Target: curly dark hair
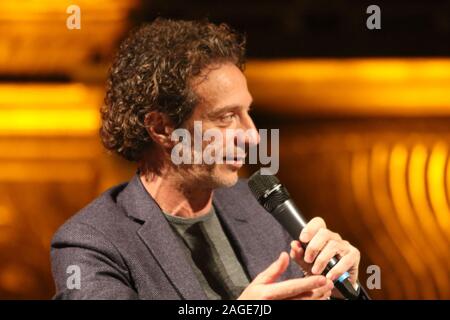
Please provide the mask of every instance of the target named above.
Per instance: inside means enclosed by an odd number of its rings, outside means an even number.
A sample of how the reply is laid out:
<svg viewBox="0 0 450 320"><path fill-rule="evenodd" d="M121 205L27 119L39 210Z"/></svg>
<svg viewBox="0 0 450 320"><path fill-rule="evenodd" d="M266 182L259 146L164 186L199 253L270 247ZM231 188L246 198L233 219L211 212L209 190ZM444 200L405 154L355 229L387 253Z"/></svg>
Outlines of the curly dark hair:
<svg viewBox="0 0 450 320"><path fill-rule="evenodd" d="M190 84L190 80L199 75L204 68L215 63L230 62L242 70L244 69L245 37L224 24L216 25L205 20L199 21L187 21L158 18L151 23L142 25L130 33L120 46L109 72L106 87L105 103L101 109L101 123L100 134L104 146L131 161L139 161L144 151L153 143L145 128L145 115L154 110L166 113L176 128L188 119L199 100Z"/></svg>

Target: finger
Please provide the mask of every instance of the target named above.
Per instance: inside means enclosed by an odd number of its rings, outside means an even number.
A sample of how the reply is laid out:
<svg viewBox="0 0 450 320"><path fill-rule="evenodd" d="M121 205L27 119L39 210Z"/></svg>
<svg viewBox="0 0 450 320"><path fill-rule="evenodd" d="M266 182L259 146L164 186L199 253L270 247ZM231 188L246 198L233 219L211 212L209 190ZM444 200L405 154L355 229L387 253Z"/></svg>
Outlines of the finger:
<svg viewBox="0 0 450 320"><path fill-rule="evenodd" d="M268 290L266 298L270 300L275 299L275 300L282 299L286 299L300 294L323 286L327 284L325 277L321 276L311 276L306 278L293 279L280 282L269 285L267 289Z"/></svg>
<svg viewBox="0 0 450 320"><path fill-rule="evenodd" d="M314 274L321 274L331 259L336 256L343 256L349 252L349 248L346 248L342 241L330 240L325 246L319 254L314 262L313 267L312 265L311 272Z"/></svg>
<svg viewBox="0 0 450 320"><path fill-rule="evenodd" d="M340 235L325 228L320 228L317 232L309 242L306 248L305 253L305 261L311 264L315 260L317 256L330 240L341 240Z"/></svg>
<svg viewBox="0 0 450 320"><path fill-rule="evenodd" d="M335 266L327 273L326 277L331 280L334 281L339 278L342 274L348 271L354 267L356 271L359 263L360 257L359 251L355 248L352 248L347 254L341 257L341 258ZM357 278L357 274L355 277Z"/></svg>
<svg viewBox="0 0 450 320"><path fill-rule="evenodd" d="M316 289L302 293L296 296L289 298L292 300L322 300L327 299L331 296L334 286L332 281L328 279L325 285Z"/></svg>
<svg viewBox="0 0 450 320"><path fill-rule="evenodd" d="M302 230L299 238L303 243L307 243L310 241L320 228L326 228L326 226L325 222L322 218L318 217L316 217L309 221L306 225Z"/></svg>
<svg viewBox="0 0 450 320"><path fill-rule="evenodd" d="M293 259L299 259L303 260L304 253L304 249L301 246L300 242L296 240L292 240L290 244L291 249L290 252L290 257Z"/></svg>
<svg viewBox="0 0 450 320"><path fill-rule="evenodd" d="M326 299L330 297L334 288L334 286L333 282L329 279L328 278L325 286L313 290L313 299Z"/></svg>
<svg viewBox="0 0 450 320"><path fill-rule="evenodd" d="M285 300L312 300L313 296L314 296L314 292L312 291L307 291L298 295L291 297Z"/></svg>
<svg viewBox="0 0 450 320"><path fill-rule="evenodd" d="M304 250L301 246L300 242L296 240L295 240L291 242L291 244L290 257L302 268L304 273L309 272L311 268L311 264L306 263L304 260Z"/></svg>
<svg viewBox="0 0 450 320"><path fill-rule="evenodd" d="M276 261L272 263L269 267L257 275L257 276L253 281L252 283L259 284L266 284L271 283L277 280L280 276L280 275L284 273L288 266L289 262L289 258L286 252L282 252Z"/></svg>
<svg viewBox="0 0 450 320"><path fill-rule="evenodd" d="M329 300L332 294L332 291L328 291L328 292L320 297L317 298L317 300Z"/></svg>
<svg viewBox="0 0 450 320"><path fill-rule="evenodd" d="M305 294L301 294L295 297L287 299L285 300L328 300L331 295L331 293L324 295L319 297L319 296L314 295L314 291L313 293L312 291Z"/></svg>
<svg viewBox="0 0 450 320"><path fill-rule="evenodd" d="M297 296L286 300L328 300L328 299L331 295L330 296L326 295L319 297L315 296L313 292L311 292L307 294L301 294Z"/></svg>

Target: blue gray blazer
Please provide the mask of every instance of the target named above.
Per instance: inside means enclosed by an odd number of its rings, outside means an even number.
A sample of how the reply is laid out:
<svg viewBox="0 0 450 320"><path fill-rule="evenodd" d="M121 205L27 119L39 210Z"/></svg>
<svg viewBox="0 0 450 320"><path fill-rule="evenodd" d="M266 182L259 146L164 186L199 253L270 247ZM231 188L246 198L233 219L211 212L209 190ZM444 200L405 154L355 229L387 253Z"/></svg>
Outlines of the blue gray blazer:
<svg viewBox="0 0 450 320"><path fill-rule="evenodd" d="M187 260L175 234L164 217L159 206L145 189L137 174L130 182L116 186L104 193L61 226L54 236L51 245L52 271L56 286L55 299L208 299ZM254 198L244 180L240 180L233 187L214 190L213 200L217 213L248 276L252 279L277 259L281 251L288 251L291 238L276 221ZM287 271L282 275L281 280L304 276L296 263L290 263ZM72 283L79 270L79 287Z"/></svg>

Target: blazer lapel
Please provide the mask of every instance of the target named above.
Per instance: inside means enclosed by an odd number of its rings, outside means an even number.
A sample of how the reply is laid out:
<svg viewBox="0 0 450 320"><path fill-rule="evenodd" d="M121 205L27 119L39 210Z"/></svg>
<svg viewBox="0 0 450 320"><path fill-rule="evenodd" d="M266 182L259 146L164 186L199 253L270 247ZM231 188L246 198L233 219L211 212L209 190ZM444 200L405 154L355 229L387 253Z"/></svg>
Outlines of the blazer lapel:
<svg viewBox="0 0 450 320"><path fill-rule="evenodd" d="M149 249L154 257L158 262L161 268L182 298L192 300L207 299L203 290L180 245L177 237L164 217L160 208L151 196L145 189L140 180L138 175L135 176L121 194L122 203L129 216L133 217L144 222L142 226L138 231L138 235Z"/></svg>

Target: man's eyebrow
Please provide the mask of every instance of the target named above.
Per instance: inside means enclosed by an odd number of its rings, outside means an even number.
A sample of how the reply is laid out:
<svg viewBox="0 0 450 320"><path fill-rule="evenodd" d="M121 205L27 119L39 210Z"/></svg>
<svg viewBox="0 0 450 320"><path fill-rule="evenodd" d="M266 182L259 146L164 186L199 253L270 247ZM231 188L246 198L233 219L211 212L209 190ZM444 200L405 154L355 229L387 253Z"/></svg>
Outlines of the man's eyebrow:
<svg viewBox="0 0 450 320"><path fill-rule="evenodd" d="M216 116L220 115L227 112L234 111L243 107L240 105L229 105L227 106L219 108L221 109L214 110L208 113L208 115L213 117Z"/></svg>

